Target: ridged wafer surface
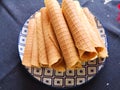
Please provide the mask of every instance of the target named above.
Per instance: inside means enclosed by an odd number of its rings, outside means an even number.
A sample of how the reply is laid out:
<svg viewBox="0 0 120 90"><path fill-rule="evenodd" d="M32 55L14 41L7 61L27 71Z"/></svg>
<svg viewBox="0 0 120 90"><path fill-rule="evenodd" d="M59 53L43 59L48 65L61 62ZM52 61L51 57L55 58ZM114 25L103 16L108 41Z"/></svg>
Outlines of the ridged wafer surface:
<svg viewBox="0 0 120 90"><path fill-rule="evenodd" d="M79 18L81 18L81 15L82 15L82 18L84 18L85 21L86 21L86 26L88 29L89 34L91 36L91 41L92 41L93 45L94 46L98 54L103 51L104 48L104 44L101 42L101 37L99 37L100 36L99 33L96 33L96 31L98 32L97 26L95 29L94 26L91 25L94 24L95 25L96 23L94 23L92 22L93 20L89 20L87 17L83 9L82 9L82 7L80 6L79 1L74 1L75 4L78 12L78 14L80 16ZM93 58L91 57L92 60L95 59L97 56ZM92 56L92 55L89 55L89 56ZM90 17L90 16L89 17ZM92 23L92 24L91 24ZM96 30L95 30L96 29Z"/></svg>
<svg viewBox="0 0 120 90"><path fill-rule="evenodd" d="M88 8L83 8L83 10L89 22L93 27L94 33L95 31L95 36L96 34L98 38L102 45L103 49L103 51L98 52L100 58L101 57L103 58L108 57L108 53L103 41L97 28L96 21L95 23L95 18L89 10Z"/></svg>
<svg viewBox="0 0 120 90"><path fill-rule="evenodd" d="M42 13L38 12L35 14L36 26L37 33L38 41L39 55L39 61L41 66L46 67L48 66L48 62L46 53L45 44L44 40L42 27L41 18L41 14Z"/></svg>
<svg viewBox="0 0 120 90"><path fill-rule="evenodd" d="M77 51L76 50L74 43L68 28L63 15L60 7L57 1L58 0L45 0L45 5L47 8L48 14L50 18L50 20L54 29L55 33L61 49L63 54L64 58L67 68L71 68L75 66L77 66L81 67L80 62Z"/></svg>
<svg viewBox="0 0 120 90"><path fill-rule="evenodd" d="M25 48L22 62L23 65L30 67L31 65L32 51L33 40L33 36L35 28L35 24L33 23L35 23L35 19L34 18L30 18L28 25L28 31L27 35Z"/></svg>
<svg viewBox="0 0 120 90"><path fill-rule="evenodd" d="M41 11L42 24L43 32L45 40L46 51L47 53L48 60L49 66L56 70L61 71L65 71L65 64L61 63L63 62L63 59L60 53L61 53L60 50L59 48L58 50L59 47L55 38L56 37L52 35L54 35L53 32L49 19L47 13L45 6L43 9L42 7L40 11Z"/></svg>
<svg viewBox="0 0 120 90"><path fill-rule="evenodd" d="M39 58L38 58L38 40L37 39L36 23L34 19L34 22L32 24L34 24L35 27L34 27L33 42L32 43L33 45L32 45L32 57L31 57L31 65L35 67L40 67L40 65L39 65ZM35 18L34 18L35 19Z"/></svg>
<svg viewBox="0 0 120 90"><path fill-rule="evenodd" d="M75 42L75 44L78 49L80 54L80 58L83 59L88 60L96 57L97 55L97 53L93 45L91 36L90 35L88 31L90 29L87 27L88 21L86 24L86 21L82 13L80 15L78 14L78 10L77 10L73 0L63 0L62 5L62 10L64 15L66 19L71 32ZM87 52L87 56L86 54Z"/></svg>

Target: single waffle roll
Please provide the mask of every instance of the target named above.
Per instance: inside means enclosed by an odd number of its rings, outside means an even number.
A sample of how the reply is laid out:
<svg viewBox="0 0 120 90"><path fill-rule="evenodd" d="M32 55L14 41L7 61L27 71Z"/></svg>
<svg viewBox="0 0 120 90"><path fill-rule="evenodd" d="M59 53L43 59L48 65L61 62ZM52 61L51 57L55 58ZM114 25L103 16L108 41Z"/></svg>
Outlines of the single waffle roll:
<svg viewBox="0 0 120 90"><path fill-rule="evenodd" d="M40 64L39 64L39 58L38 58L38 40L37 40L37 30L36 30L36 23L34 19L34 22L32 24L34 24L34 29L33 30L34 30L34 33L33 33L33 41L32 41L32 57L31 57L31 64L33 67L40 67ZM34 18L35 19L35 18Z"/></svg>
<svg viewBox="0 0 120 90"><path fill-rule="evenodd" d="M92 13L91 13L87 7L86 7L84 8L83 9L83 10L89 22L93 28L93 32L94 30L95 34L97 36L96 40L97 38L101 43L103 50L99 52L98 53L98 57L104 58L108 57L108 55L107 48L105 46L103 41L97 28L97 27L96 23L95 18ZM99 49L98 48L98 50L99 50Z"/></svg>
<svg viewBox="0 0 120 90"><path fill-rule="evenodd" d="M88 30L91 29L86 26L89 24L87 20L86 22L86 20L83 13L78 14L78 9L75 7L77 7L74 2L73 0L63 0L62 5L62 10L66 20L70 29L70 31L74 39L75 43L76 46L79 52L80 59L83 61L92 60L96 58L97 58L97 52L94 47L93 44L92 39L90 35Z"/></svg>
<svg viewBox="0 0 120 90"><path fill-rule="evenodd" d="M36 24L37 35L38 41L39 57L39 62L42 67L48 67L48 61L46 51L44 38L43 33L42 26L41 17L41 13L40 12L36 12L35 16Z"/></svg>
<svg viewBox="0 0 120 90"><path fill-rule="evenodd" d="M65 65L62 57L61 54L57 41L55 37L55 35L51 26L47 13L46 7L42 7L40 11L41 11L42 25L44 37L45 39L45 43L48 60L49 66L50 67L58 71L65 71Z"/></svg>

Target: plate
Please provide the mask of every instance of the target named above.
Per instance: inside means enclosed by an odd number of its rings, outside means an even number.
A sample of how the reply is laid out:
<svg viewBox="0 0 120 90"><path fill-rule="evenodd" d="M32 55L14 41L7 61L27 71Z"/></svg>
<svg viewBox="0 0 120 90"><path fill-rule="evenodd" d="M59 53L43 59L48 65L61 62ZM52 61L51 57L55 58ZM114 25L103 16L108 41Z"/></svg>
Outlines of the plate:
<svg viewBox="0 0 120 90"><path fill-rule="evenodd" d="M81 85L87 82L93 78L101 69L104 65L106 59L100 58L95 59L94 61L90 61L82 64L83 67L79 69L75 70L68 70L64 72L59 72L54 70L50 68L35 68L31 67L31 68L26 67L29 73L35 78L39 81L47 85L49 85L53 87L64 88L66 88ZM19 54L22 61L23 58L24 50L26 42L26 38L28 29L28 26L29 18L25 23L19 35L19 39L18 46ZM97 27L104 42L107 48L107 41L105 31L104 29L98 20L95 17L96 24L97 22ZM33 16L32 14L31 18Z"/></svg>

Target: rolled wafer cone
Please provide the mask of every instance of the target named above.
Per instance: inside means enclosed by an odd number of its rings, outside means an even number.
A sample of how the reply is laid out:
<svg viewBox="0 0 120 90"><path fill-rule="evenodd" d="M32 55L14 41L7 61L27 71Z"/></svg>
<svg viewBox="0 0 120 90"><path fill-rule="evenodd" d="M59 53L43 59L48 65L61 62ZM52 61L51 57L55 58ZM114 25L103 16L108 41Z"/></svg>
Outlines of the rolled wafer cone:
<svg viewBox="0 0 120 90"><path fill-rule="evenodd" d="M49 19L47 13L46 7L42 7L40 11L41 11L42 25L44 37L45 39L45 43L46 49L48 60L49 66L54 69L60 71L65 71L65 64L62 62L64 62L62 57L60 53L60 49L58 49L59 47L55 38L56 37L52 35L54 35L53 32Z"/></svg>
<svg viewBox="0 0 120 90"><path fill-rule="evenodd" d="M90 31L91 38L92 36L93 43L98 53L98 57L102 57L103 58L108 56L106 47L105 46L101 37L100 38L100 34L98 30L96 25L95 18L91 13L88 8L83 8L83 11L82 8L80 6L79 2L78 1L74 1L76 6L77 6L77 9L79 9L79 13L80 13L80 9L82 13L82 10L85 15L87 21L88 19L89 25L89 29L90 27L92 28L88 30Z"/></svg>
<svg viewBox="0 0 120 90"><path fill-rule="evenodd" d="M80 5L79 1L74 1L74 3L76 7L78 14L80 17L79 17L80 19L82 14L83 15L82 18L86 21L86 25L88 29L88 32L91 37L91 38L93 45L95 48L98 54L99 53L103 51L103 44L102 44L100 40L99 42L99 39L97 35L94 31L93 29L94 29L92 25L90 23L83 10L81 6ZM92 53L91 55L88 53L84 54L86 55L86 57L89 55L86 54L89 54L90 57L89 57L91 61L92 59L93 61L96 57L97 59L97 56L92 58ZM81 52L79 49L79 54ZM82 61L88 61L86 60L88 59L84 60ZM94 24L95 24L95 23L94 22Z"/></svg>
<svg viewBox="0 0 120 90"><path fill-rule="evenodd" d="M50 39L51 39L51 41L54 43L55 46L56 46L56 48L58 49L58 51L61 51L54 31L52 25L51 26L50 19L49 19L48 15L47 16L48 17L48 25L50 29L48 30L48 34ZM46 9L46 12L47 12L47 9ZM47 14L48 14L48 13Z"/></svg>
<svg viewBox="0 0 120 90"><path fill-rule="evenodd" d="M39 55L39 62L42 67L48 67L48 63L46 51L44 39L42 27L41 18L41 13L40 12L36 12L35 16L36 24L37 35L38 39L38 43Z"/></svg>
<svg viewBox="0 0 120 90"><path fill-rule="evenodd" d="M97 57L97 53L93 45L92 39L88 31L90 28L89 29L87 25L89 24L84 17L84 13L79 13L78 15L78 8L77 10L73 0L63 0L62 5L62 10L67 22L70 29L70 30L75 42L75 44L79 52L79 57L80 55L81 60L89 60L93 59Z"/></svg>
<svg viewBox="0 0 120 90"><path fill-rule="evenodd" d="M33 40L33 36L35 28L35 24L33 23L35 23L35 19L34 18L30 18L28 25L28 31L27 35L26 40L25 48L23 57L22 64L29 67L31 66L32 50Z"/></svg>
<svg viewBox="0 0 120 90"><path fill-rule="evenodd" d="M49 18L50 18L50 22L51 22L54 29L54 31L56 35L57 39L61 49L65 62L67 68L76 68L81 67L81 62L80 62L78 54L76 49L72 38L66 23L60 7L58 2L56 1L58 0L45 0L45 5L47 9Z"/></svg>
<svg viewBox="0 0 120 90"><path fill-rule="evenodd" d="M36 23L35 20L34 21L32 24L34 24L35 27L34 27L34 34L33 34L32 57L31 57L31 65L35 67L40 67L40 64L39 64L39 59L38 59L38 40L37 40ZM35 18L34 18L35 19Z"/></svg>
<svg viewBox="0 0 120 90"><path fill-rule="evenodd" d="M107 48L105 46L103 41L97 28L97 27L94 15L91 13L87 7L83 8L83 10L89 22L93 28L93 29L95 33L95 36L96 34L99 40L103 46L101 47L103 47L103 51L102 51L98 53L98 57L102 57L103 58L108 57L108 55Z"/></svg>

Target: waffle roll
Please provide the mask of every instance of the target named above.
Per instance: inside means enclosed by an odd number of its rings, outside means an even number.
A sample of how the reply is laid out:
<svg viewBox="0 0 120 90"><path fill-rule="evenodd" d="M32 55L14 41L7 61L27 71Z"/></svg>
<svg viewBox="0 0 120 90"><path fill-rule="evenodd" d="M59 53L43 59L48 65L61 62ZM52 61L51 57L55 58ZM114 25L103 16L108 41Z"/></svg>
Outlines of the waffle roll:
<svg viewBox="0 0 120 90"><path fill-rule="evenodd" d="M65 64L63 60L63 56L62 58L61 54L58 44L57 40L55 39L55 35L51 26L48 16L47 12L46 7L42 7L40 11L41 11L42 25L43 31L45 42L45 43L47 54L49 66L50 67L58 71L65 71Z"/></svg>
<svg viewBox="0 0 120 90"><path fill-rule="evenodd" d="M44 38L43 33L42 26L41 17L41 13L40 12L36 12L35 16L36 24L37 35L38 41L39 57L39 62L42 67L48 67L48 61L46 51Z"/></svg>
<svg viewBox="0 0 120 90"><path fill-rule="evenodd" d="M108 53L103 41L97 28L97 27L96 23L95 18L88 8L86 7L84 7L83 10L89 22L93 28L94 33L95 31L95 36L96 34L98 38L102 45L103 49L102 51L98 52L98 57L104 58L108 57Z"/></svg>
<svg viewBox="0 0 120 90"><path fill-rule="evenodd" d="M74 2L73 0L63 0L62 5L62 10L67 22L73 37L74 38L75 44L79 52L79 55L82 61L83 60L85 61L95 59L97 56L97 52L94 47L93 44L92 39L88 31L90 28L87 27L88 23L89 24L84 17L84 13L80 13L79 15L78 10L76 7L77 7Z"/></svg>
<svg viewBox="0 0 120 90"><path fill-rule="evenodd" d="M62 52L66 66L66 68L77 68L81 67L81 63L76 49L71 35L69 31L68 27L66 23L59 4L57 1L58 0L45 0L45 5L47 9L49 18L50 18L50 22L52 23L53 29L57 38L58 42L60 46L60 48Z"/></svg>
<svg viewBox="0 0 120 90"><path fill-rule="evenodd" d="M31 57L31 64L33 67L38 67L39 68L40 67L40 64L39 64L39 58L38 58L38 40L37 40L37 30L36 30L36 23L34 19L34 23L33 24L34 24L34 29L33 29L34 30L34 33L33 33L33 41L32 41L32 57ZM34 18L35 19L35 18Z"/></svg>
<svg viewBox="0 0 120 90"><path fill-rule="evenodd" d="M35 26L35 19L34 18L30 18L28 25L28 34L27 35L25 48L23 57L22 64L28 67L29 67L33 66L31 65L32 51L33 41Z"/></svg>

